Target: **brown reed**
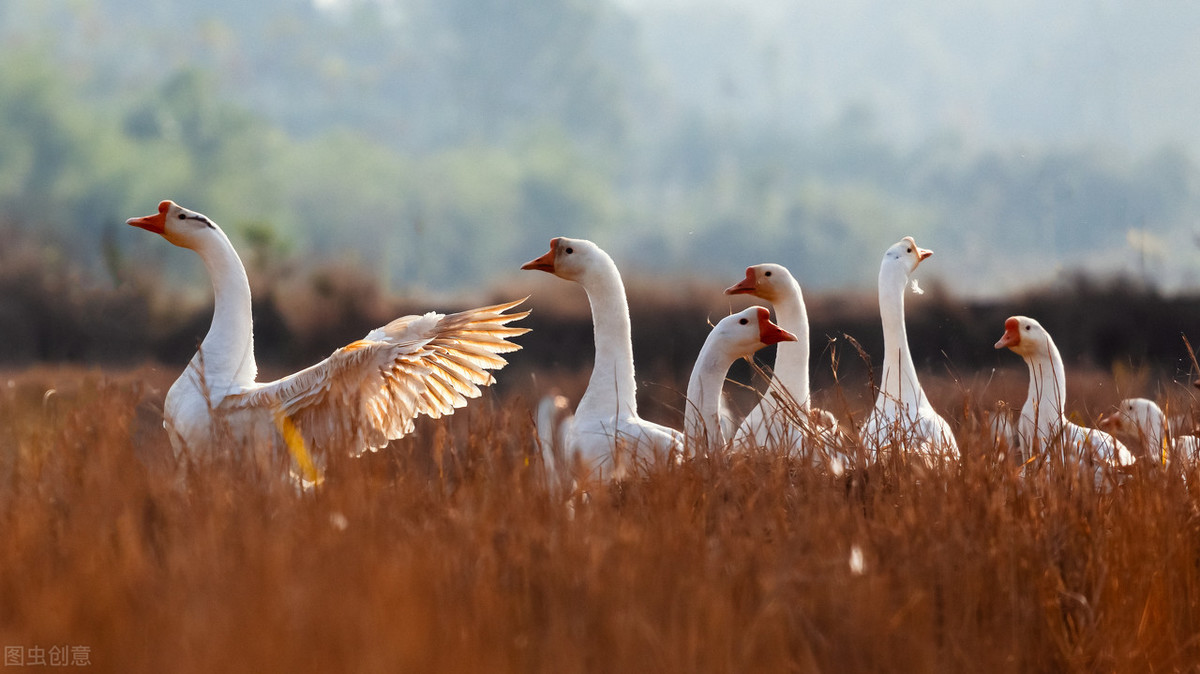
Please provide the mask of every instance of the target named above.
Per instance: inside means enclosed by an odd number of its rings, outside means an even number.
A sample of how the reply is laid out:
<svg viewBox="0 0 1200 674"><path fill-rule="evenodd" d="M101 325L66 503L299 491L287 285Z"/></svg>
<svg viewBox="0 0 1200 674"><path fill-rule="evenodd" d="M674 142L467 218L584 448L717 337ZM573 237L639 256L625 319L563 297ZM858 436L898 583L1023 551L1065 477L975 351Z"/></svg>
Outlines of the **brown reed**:
<svg viewBox="0 0 1200 674"><path fill-rule="evenodd" d="M1020 404L1024 373L956 381L923 373L929 394L955 425L963 452L961 464L941 472L915 471L899 460L882 469L835 480L797 459L768 452L640 468L623 484L585 484L589 497L566 504L554 496L540 467L527 396L490 393L447 420L420 423L417 433L359 461L330 457L326 482L309 494L237 455L191 462L182 481L156 414L169 377L151 369L122 374L63 370L12 374L0 400L0 645L18 647L87 646L94 671L253 672L274 671L789 672L1185 672L1200 668L1200 476L1145 469L1109 494L1060 472L1034 471L1023 478L985 430L995 392ZM1110 376L1076 376L1091 391L1116 392Z"/></svg>

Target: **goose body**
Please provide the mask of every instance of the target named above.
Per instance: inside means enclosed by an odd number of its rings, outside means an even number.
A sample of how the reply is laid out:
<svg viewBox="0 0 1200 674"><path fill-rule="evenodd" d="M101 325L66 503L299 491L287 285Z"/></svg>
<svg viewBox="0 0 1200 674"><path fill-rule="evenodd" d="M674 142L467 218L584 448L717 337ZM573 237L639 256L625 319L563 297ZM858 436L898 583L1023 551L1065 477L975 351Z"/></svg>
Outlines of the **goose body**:
<svg viewBox="0 0 1200 674"><path fill-rule="evenodd" d="M1006 319L1004 336L995 344L995 349L1008 348L1022 357L1028 366L1030 375L1028 394L1017 423L1017 438L1032 458L1054 451L1063 462L1071 459L1079 461L1081 467L1094 465L1096 486L1101 486L1107 482L1110 469L1134 464L1135 458L1123 444L1102 430L1084 427L1069 421L1064 412L1066 393L1065 369L1059 351L1048 332L1036 320L1023 316L1014 316Z"/></svg>
<svg viewBox="0 0 1200 674"><path fill-rule="evenodd" d="M1169 429L1165 413L1154 401L1144 398L1131 398L1120 401L1117 406L1117 411L1100 420L1100 428L1137 437L1142 442L1143 456L1161 465L1166 465L1176 459L1189 466L1194 465L1200 457L1200 438L1190 435L1176 435Z"/></svg>
<svg viewBox="0 0 1200 674"><path fill-rule="evenodd" d="M723 385L730 367L738 358L749 357L762 347L776 343L796 341L796 336L770 321L769 311L762 307L751 307L722 319L710 332L698 356L690 377L687 392L688 403L685 415L685 429L689 440L701 455L726 446L725 430L722 426L722 399Z"/></svg>
<svg viewBox="0 0 1200 674"><path fill-rule="evenodd" d="M777 348L773 377L765 394L738 427L733 443L734 448L758 447L775 448L814 454L830 470L840 474L847 461L836 447L837 420L829 411L813 408L810 397L809 361L810 357L810 330L807 312L800 285L786 267L776 264L759 264L747 268L745 279L725 290L726 294L749 294L772 304L779 326L795 336L797 340L780 342Z"/></svg>
<svg viewBox="0 0 1200 674"><path fill-rule="evenodd" d="M904 306L904 295L910 276L921 262L932 255L932 251L919 248L912 237L905 237L886 251L881 262L878 282L879 304L884 336L884 357L881 381L874 407L860 430L860 438L870 460L877 460L880 453L890 448L899 448L926 461L957 458L960 452L949 424L934 410L918 380L906 333Z"/></svg>
<svg viewBox="0 0 1200 674"><path fill-rule="evenodd" d="M503 314L521 301L445 315L434 313L399 318L334 352L328 359L274 382L258 382L254 351L250 289L246 272L231 242L215 221L165 200L154 215L130 219L127 223L159 234L175 245L196 251L207 269L214 289L214 313L211 327L182 375L172 384L164 403L164 423L176 452L206 453L227 442L292 448L298 438L308 448L345 451L354 454L377 449L413 430L415 417L422 414L435 418L452 413L494 380L488 370L499 369L507 363L499 354L521 348L507 340L528 330L506 326L529 312Z"/></svg>
<svg viewBox="0 0 1200 674"><path fill-rule="evenodd" d="M547 253L522 265L522 269L544 271L581 285L588 298L593 320L595 348L594 366L585 393L579 402L572 418L566 421L565 444L568 462L580 460L586 469L620 478L632 456L662 458L683 449L683 437L679 431L644 420L638 415L629 310L623 282L612 258L597 245L587 240L558 237L552 239Z"/></svg>

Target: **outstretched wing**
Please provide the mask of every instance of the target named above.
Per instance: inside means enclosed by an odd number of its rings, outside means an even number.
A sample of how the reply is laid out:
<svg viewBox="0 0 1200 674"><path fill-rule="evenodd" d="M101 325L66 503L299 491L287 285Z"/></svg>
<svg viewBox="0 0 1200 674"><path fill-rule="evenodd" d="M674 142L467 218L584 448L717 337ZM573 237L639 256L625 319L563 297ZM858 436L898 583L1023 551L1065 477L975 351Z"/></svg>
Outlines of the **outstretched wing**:
<svg viewBox="0 0 1200 674"><path fill-rule="evenodd" d="M369 333L365 338L338 349L328 359L292 375L225 398L222 408L263 408L289 419L311 445L327 451L336 448L355 454L380 448L414 430L414 418L422 414L435 418L451 413L481 393L480 388L495 381L488 370L501 369L508 361L497 355L521 349L507 340L529 331L507 325L528 315L528 311L506 314L502 312L522 304L522 300L445 315L430 312L421 316L405 316Z"/></svg>

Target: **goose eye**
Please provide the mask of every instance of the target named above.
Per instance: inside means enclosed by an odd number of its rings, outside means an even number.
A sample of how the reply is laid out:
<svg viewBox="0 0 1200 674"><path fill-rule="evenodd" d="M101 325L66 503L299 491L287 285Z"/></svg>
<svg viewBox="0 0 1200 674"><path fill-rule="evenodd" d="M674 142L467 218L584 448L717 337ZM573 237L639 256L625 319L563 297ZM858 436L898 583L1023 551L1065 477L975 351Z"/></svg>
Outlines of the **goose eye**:
<svg viewBox="0 0 1200 674"><path fill-rule="evenodd" d="M739 324L743 325L747 325L749 321L745 318L743 318L739 320Z"/></svg>
<svg viewBox="0 0 1200 674"><path fill-rule="evenodd" d="M571 247L567 247L564 251L568 254L572 254L573 252L573 248Z"/></svg>
<svg viewBox="0 0 1200 674"><path fill-rule="evenodd" d="M771 271L766 271L764 274L764 276L769 277L773 274L772 273Z"/></svg>
<svg viewBox="0 0 1200 674"><path fill-rule="evenodd" d="M908 253L912 253L913 251L914 250L910 247L906 249Z"/></svg>
<svg viewBox="0 0 1200 674"><path fill-rule="evenodd" d="M1028 325L1026 326L1025 327L1026 331L1031 331L1032 327L1033 326Z"/></svg>
<svg viewBox="0 0 1200 674"><path fill-rule="evenodd" d="M180 220L183 220L187 218L186 214L182 213L181 212L178 216L179 221Z"/></svg>

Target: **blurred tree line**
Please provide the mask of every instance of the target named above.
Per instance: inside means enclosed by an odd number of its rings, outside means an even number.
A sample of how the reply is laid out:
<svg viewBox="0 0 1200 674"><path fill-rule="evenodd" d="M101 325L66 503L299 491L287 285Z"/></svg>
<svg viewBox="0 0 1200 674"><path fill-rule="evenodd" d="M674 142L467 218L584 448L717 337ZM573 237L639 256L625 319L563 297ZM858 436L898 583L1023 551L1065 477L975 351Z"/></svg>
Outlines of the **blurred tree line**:
<svg viewBox="0 0 1200 674"><path fill-rule="evenodd" d="M38 241L89 271L121 280L133 269L149 267L184 279L173 250L121 224L167 197L213 216L264 270L286 258L331 258L370 272L385 288L462 289L515 274L517 264L543 252L551 235L593 237L630 268L735 278L747 264L773 260L792 266L806 288L873 286L880 251L904 234L944 254L929 268L958 292L996 292L1047 280L1067 266L1132 276L1166 286L1196 285L1200 170L1192 156L1171 147L1139 157L1103 146L977 148L954 136L933 137L905 149L881 136L872 109L853 106L821 132L804 134L790 125L744 124L669 97L635 19L610 1L560 0L280 0L177 3L160 0L5 0L0 12L0 228Z"/></svg>

